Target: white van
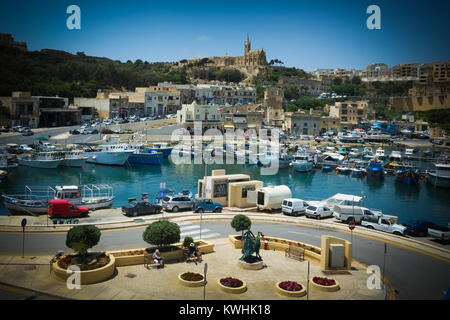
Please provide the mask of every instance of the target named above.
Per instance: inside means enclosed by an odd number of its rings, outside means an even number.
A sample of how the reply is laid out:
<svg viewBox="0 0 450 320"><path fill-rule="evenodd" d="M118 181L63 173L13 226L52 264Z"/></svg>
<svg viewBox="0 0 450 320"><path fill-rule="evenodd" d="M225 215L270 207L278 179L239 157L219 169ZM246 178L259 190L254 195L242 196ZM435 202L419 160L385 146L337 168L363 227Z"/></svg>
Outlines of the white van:
<svg viewBox="0 0 450 320"><path fill-rule="evenodd" d="M304 201L300 199L292 198L287 198L289 199L284 199L282 203L282 210L283 214L287 215L298 216L304 213L306 209L307 205L308 204Z"/></svg>
<svg viewBox="0 0 450 320"><path fill-rule="evenodd" d="M363 207L347 205L335 205L333 209L333 216L337 219L342 222L348 223L352 221L356 223L360 223L364 219L370 221L378 221L379 217L383 216L382 211L370 209Z"/></svg>
<svg viewBox="0 0 450 320"><path fill-rule="evenodd" d="M322 205L324 204L317 203L319 204L310 203L310 204L306 209L305 213L306 217L313 218L322 219L320 218L330 217L333 215L333 211L328 208L329 207Z"/></svg>

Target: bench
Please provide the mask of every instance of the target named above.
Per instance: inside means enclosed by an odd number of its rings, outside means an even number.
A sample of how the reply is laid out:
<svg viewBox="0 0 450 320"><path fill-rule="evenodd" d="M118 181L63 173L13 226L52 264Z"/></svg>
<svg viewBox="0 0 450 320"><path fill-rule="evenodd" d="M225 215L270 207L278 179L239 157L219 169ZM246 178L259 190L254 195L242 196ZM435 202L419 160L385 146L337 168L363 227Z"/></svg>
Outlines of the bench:
<svg viewBox="0 0 450 320"><path fill-rule="evenodd" d="M150 269L154 268L157 269L161 267L164 267L164 259L162 259L162 264L156 264L154 261L153 257L153 253L146 253L145 251L144 256L144 266L146 269Z"/></svg>
<svg viewBox="0 0 450 320"><path fill-rule="evenodd" d="M286 257L295 259L300 261L304 261L304 257L305 249L302 247L295 246L293 245L289 245L289 246L285 251L285 255Z"/></svg>

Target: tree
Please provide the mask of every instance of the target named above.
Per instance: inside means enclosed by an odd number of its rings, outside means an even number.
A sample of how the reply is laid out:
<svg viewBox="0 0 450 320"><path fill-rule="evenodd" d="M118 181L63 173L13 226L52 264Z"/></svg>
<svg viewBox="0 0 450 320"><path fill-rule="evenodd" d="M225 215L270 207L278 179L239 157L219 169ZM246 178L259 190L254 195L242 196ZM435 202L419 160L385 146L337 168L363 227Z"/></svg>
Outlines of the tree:
<svg viewBox="0 0 450 320"><path fill-rule="evenodd" d="M249 230L251 226L251 222L250 218L245 215L239 214L233 217L231 224L232 228L234 228L237 232L242 231L242 235L243 235L243 231L248 230Z"/></svg>
<svg viewBox="0 0 450 320"><path fill-rule="evenodd" d="M97 245L99 241L101 236L101 232L96 226L92 225L83 225L81 226L76 226L71 228L67 234L66 239L66 246L74 250L78 255L83 256L87 255L87 250Z"/></svg>
<svg viewBox="0 0 450 320"><path fill-rule="evenodd" d="M172 244L180 241L180 230L179 226L175 223L165 220L161 220L163 221L158 221L151 224L147 227L143 234L143 240L148 243L152 245L161 246L168 246Z"/></svg>
<svg viewBox="0 0 450 320"><path fill-rule="evenodd" d="M191 243L194 243L194 239L192 237L188 236L184 238L183 245L184 247L188 247Z"/></svg>

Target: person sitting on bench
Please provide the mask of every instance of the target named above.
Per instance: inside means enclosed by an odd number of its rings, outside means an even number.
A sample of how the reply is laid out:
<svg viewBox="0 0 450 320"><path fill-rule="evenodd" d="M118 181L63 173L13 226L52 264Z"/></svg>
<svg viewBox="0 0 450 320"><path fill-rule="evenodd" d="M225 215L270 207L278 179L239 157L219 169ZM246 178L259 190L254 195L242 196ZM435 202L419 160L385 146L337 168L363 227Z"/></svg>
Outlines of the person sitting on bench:
<svg viewBox="0 0 450 320"><path fill-rule="evenodd" d="M195 264L199 258L201 261L201 255L198 250L197 246L193 243L191 243L189 247L189 255L193 262L194 260Z"/></svg>
<svg viewBox="0 0 450 320"><path fill-rule="evenodd" d="M157 248L153 254L153 260L155 264L156 264L159 269L160 265L162 268L164 265L164 261L160 254L159 250Z"/></svg>

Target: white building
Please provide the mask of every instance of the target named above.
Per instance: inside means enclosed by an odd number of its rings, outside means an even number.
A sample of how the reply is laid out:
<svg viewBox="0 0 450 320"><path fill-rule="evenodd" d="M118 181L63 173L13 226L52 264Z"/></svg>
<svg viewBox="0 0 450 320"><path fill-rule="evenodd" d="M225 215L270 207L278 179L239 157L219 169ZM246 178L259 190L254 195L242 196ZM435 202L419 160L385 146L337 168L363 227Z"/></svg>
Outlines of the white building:
<svg viewBox="0 0 450 320"><path fill-rule="evenodd" d="M219 110L217 105L209 104L197 104L195 101L191 104L184 104L181 109L177 113L177 122L187 129L194 129L194 121L201 121L203 130L204 131L211 128L216 128L221 129L222 125L221 114Z"/></svg>

